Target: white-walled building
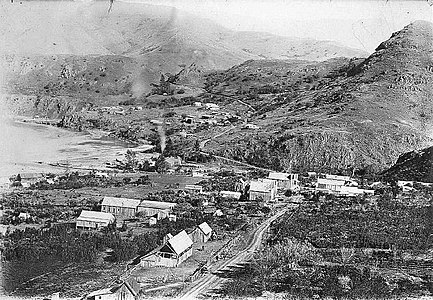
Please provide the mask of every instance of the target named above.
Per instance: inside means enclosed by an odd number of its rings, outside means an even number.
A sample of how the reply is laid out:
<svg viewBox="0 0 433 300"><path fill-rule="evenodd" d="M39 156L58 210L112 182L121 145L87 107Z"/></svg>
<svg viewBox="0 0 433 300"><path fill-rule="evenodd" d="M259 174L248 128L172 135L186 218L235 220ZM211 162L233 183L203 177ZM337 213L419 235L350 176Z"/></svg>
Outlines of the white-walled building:
<svg viewBox="0 0 433 300"><path fill-rule="evenodd" d="M276 180L278 189L293 190L297 190L301 187L299 187L299 183L298 174L288 173L274 172L270 172L267 179Z"/></svg>
<svg viewBox="0 0 433 300"><path fill-rule="evenodd" d="M271 180L260 180L262 181L256 180L258 181L251 181L250 184L249 195L249 199L250 201L254 201L261 200L265 202L272 201L275 199L276 191L276 182Z"/></svg>
<svg viewBox="0 0 433 300"><path fill-rule="evenodd" d="M115 217L110 213L101 212L95 211L91 211L83 210L80 214L80 215L77 219L76 224L76 228L79 229L98 229L106 227L114 223L115 221Z"/></svg>

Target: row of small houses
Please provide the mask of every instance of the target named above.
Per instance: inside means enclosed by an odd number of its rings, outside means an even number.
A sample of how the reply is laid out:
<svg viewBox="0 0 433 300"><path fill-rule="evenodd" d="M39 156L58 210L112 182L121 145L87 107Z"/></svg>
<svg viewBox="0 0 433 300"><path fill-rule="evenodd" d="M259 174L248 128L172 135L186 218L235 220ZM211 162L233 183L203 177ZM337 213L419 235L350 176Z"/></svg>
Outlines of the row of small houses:
<svg viewBox="0 0 433 300"><path fill-rule="evenodd" d="M261 200L266 202L273 201L280 190L286 190L297 191L301 188L299 183L298 174L274 172L270 172L267 178L263 178L251 181L249 189L249 201L256 201ZM318 177L315 186L315 190L324 192L337 194L345 196L370 195L374 194L374 190L370 189L364 189L358 188L358 183L348 176L326 174L322 177Z"/></svg>
<svg viewBox="0 0 433 300"><path fill-rule="evenodd" d="M153 201L113 197L104 197L101 206L101 212L83 210L77 220L76 224L76 228L81 229L97 229L114 224L116 219L126 219L135 217L138 212L144 217L149 217L150 226L156 224L156 221L166 218L175 221L176 217L171 213L176 203Z"/></svg>

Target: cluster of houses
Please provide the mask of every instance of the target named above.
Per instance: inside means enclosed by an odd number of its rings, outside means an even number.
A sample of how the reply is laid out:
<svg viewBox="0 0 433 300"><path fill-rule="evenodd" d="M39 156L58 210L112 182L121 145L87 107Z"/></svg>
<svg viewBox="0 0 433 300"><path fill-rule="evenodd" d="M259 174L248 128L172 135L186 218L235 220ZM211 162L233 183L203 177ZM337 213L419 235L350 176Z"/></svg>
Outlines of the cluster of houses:
<svg viewBox="0 0 433 300"><path fill-rule="evenodd" d="M125 108L121 106L107 106L105 107L98 107L97 110L102 113L106 113L116 115L126 115L127 111L138 111L144 110L142 106L130 106L129 105L128 110L125 110Z"/></svg>
<svg viewBox="0 0 433 300"><path fill-rule="evenodd" d="M140 258L140 266L148 268L160 266L163 267L178 267L180 264L191 256L193 252L192 247L194 243L205 243L211 239L213 234L213 230L205 221L188 233L184 230L173 236L169 233L164 239L164 244Z"/></svg>
<svg viewBox="0 0 433 300"><path fill-rule="evenodd" d="M205 108L205 109L215 111L220 110L220 108L218 104L212 103L206 103L198 102L194 102L194 106L196 107Z"/></svg>
<svg viewBox="0 0 433 300"><path fill-rule="evenodd" d="M267 178L261 178L256 180L250 181L249 192L249 201L257 201L261 200L267 202L271 202L275 200L278 191L286 190L297 191L300 189L299 180L298 174L277 172L270 172Z"/></svg>
<svg viewBox="0 0 433 300"><path fill-rule="evenodd" d="M104 197L101 206L101 212L83 210L77 219L76 226L77 229L98 229L112 225L118 220L134 218L137 214L148 219L149 225L155 225L160 219L168 218L172 221L176 221L176 216L172 212L173 207L177 204L174 203L123 198L115 197Z"/></svg>
<svg viewBox="0 0 433 300"><path fill-rule="evenodd" d="M139 262L139 266L146 268L159 267L166 267L170 268L177 267L183 262L193 255L193 243L205 243L211 239L213 232L209 225L205 222L197 226L193 231L192 230L189 234L184 230L175 235L167 234L164 238L163 244L144 256L140 257ZM102 289L92 292L86 296L85 300L134 300L138 299L140 288L139 284L131 277L128 278L107 288Z"/></svg>
<svg viewBox="0 0 433 300"><path fill-rule="evenodd" d="M183 115L181 120L183 124L189 125L204 124L222 126L226 126L231 125L232 122L240 120L241 118L240 116L231 114L226 112L212 112L208 114L203 114L199 117L192 115Z"/></svg>

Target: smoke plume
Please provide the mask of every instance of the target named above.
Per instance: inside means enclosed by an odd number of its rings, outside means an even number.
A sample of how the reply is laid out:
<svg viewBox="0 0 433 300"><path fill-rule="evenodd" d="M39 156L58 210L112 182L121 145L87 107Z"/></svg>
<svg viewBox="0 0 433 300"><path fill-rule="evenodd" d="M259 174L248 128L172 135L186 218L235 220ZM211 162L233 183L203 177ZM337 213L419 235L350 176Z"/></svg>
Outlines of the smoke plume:
<svg viewBox="0 0 433 300"><path fill-rule="evenodd" d="M166 139L165 130L162 124L157 126L159 137L160 135L160 144L161 152L163 155L166 145Z"/></svg>

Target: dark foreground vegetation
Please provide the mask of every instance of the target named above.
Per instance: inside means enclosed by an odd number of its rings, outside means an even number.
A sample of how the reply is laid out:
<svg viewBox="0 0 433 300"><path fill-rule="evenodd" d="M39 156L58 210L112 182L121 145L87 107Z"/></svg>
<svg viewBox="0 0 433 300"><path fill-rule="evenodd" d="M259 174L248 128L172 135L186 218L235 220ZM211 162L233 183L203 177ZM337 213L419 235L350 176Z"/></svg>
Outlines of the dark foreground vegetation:
<svg viewBox="0 0 433 300"><path fill-rule="evenodd" d="M10 234L7 239L4 252L5 260L33 261L53 259L57 259L66 262L76 262L93 261L99 256L101 252L111 248L112 254L107 259L114 261L121 261L133 258L139 253L146 253L156 247L159 240L157 233L146 233L136 236L132 239L123 239L119 233L111 231L99 232L83 232L68 228L64 226L58 226L46 230L42 229L27 228L23 231L17 230Z"/></svg>
<svg viewBox="0 0 433 300"><path fill-rule="evenodd" d="M254 258L250 264L241 269L226 275L233 279L224 287L221 292L233 296L256 296L265 291L284 292L300 298L324 297L353 299L378 298L388 299L394 297L429 295L433 292L433 257L431 253L433 243L431 191L427 189L416 195L399 195L392 200L387 194L366 199L348 199L332 197L321 197L319 201L306 202L294 213L273 224L273 233L266 246Z"/></svg>

